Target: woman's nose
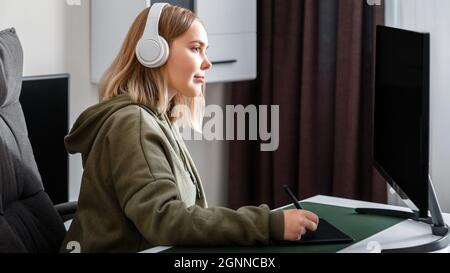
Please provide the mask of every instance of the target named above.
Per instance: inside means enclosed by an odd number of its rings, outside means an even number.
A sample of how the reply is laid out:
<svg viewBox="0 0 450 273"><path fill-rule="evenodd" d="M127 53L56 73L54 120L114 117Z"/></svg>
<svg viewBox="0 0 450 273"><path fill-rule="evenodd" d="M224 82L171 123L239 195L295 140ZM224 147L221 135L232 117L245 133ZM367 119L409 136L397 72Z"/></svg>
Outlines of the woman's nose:
<svg viewBox="0 0 450 273"><path fill-rule="evenodd" d="M201 67L202 70L207 70L211 68L212 66L212 65L208 58L205 56L204 60Z"/></svg>

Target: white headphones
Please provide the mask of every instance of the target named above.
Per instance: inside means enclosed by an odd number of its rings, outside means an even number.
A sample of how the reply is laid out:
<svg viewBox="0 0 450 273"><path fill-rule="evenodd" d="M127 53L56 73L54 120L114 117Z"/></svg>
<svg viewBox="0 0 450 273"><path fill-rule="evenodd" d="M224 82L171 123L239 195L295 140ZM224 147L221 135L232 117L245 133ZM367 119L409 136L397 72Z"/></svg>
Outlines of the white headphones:
<svg viewBox="0 0 450 273"><path fill-rule="evenodd" d="M163 9L169 3L156 3L151 6L144 31L142 37L138 42L136 48L136 55L139 62L146 67L152 68L156 68L164 65L168 58L169 54L169 47L167 42L164 38L159 35L158 29L160 16Z"/></svg>

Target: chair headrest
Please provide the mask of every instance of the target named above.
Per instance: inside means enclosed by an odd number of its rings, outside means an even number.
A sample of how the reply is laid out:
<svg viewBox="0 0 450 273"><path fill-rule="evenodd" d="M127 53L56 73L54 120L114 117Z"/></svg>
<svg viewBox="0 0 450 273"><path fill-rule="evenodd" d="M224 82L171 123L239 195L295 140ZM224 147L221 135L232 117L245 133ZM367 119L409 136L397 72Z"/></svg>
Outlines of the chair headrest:
<svg viewBox="0 0 450 273"><path fill-rule="evenodd" d="M0 108L16 102L19 100L22 82L23 68L23 53L21 44L14 28L11 28L0 31Z"/></svg>

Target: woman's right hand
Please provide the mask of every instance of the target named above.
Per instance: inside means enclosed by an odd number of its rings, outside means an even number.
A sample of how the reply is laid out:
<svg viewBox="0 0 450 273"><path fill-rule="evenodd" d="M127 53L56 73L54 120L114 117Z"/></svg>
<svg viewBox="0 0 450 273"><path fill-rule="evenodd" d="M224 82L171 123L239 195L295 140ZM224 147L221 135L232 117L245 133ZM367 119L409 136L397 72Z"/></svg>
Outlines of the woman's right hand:
<svg viewBox="0 0 450 273"><path fill-rule="evenodd" d="M300 240L301 236L305 234L308 231L316 231L319 220L318 216L310 211L297 209L290 209L288 210L284 210L284 240L289 240L291 241Z"/></svg>

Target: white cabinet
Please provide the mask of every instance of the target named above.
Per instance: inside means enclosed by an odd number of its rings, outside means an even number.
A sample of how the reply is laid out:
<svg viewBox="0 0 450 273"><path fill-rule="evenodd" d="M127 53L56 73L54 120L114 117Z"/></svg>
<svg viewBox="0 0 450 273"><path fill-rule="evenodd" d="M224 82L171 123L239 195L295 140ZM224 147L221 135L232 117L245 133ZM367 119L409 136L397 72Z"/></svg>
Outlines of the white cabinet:
<svg viewBox="0 0 450 273"><path fill-rule="evenodd" d="M197 0L195 6L197 15L204 24L208 34L209 43L208 56L213 65L212 69L206 73L208 82L217 82L234 81L252 79L256 78L256 59L257 55L256 32L256 0Z"/></svg>
<svg viewBox="0 0 450 273"><path fill-rule="evenodd" d="M256 38L256 0L170 0L153 2L167 2L193 9L205 26L208 33L209 43L208 56L214 67L207 72L207 82L220 82L246 80L256 78L256 53L257 49ZM116 56L130 26L139 12L152 1L144 0L91 0L91 81L97 84L101 76Z"/></svg>
<svg viewBox="0 0 450 273"><path fill-rule="evenodd" d="M112 62L117 55L128 30L135 18L142 9L146 7L146 0L91 0L91 50L91 81L97 84L102 75Z"/></svg>
<svg viewBox="0 0 450 273"><path fill-rule="evenodd" d="M256 0L197 0L195 4L196 13L199 17L201 21L205 24L208 34L248 33L256 33Z"/></svg>

